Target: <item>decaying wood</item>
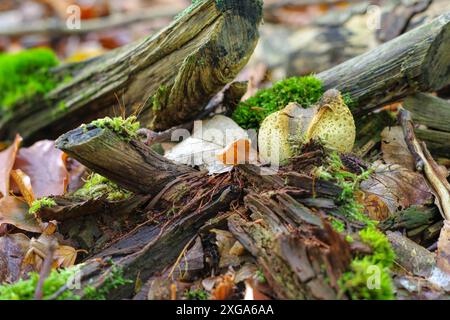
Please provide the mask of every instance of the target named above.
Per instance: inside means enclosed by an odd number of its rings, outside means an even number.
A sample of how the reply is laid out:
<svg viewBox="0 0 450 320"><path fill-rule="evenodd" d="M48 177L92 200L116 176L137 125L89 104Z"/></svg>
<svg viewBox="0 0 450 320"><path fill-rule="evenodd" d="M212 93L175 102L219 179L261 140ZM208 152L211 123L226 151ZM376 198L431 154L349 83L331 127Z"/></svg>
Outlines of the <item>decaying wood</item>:
<svg viewBox="0 0 450 320"><path fill-rule="evenodd" d="M340 276L347 268L351 260L350 245L326 223L308 209L302 206L291 197L281 195L271 198L267 195L250 194L245 199L245 203L251 214L251 218L247 220L237 215L229 217L229 229L247 250L255 257L275 295L280 299L338 299L338 288L337 281Z"/></svg>
<svg viewBox="0 0 450 320"><path fill-rule="evenodd" d="M438 17L432 21L415 29L368 52L322 73L318 74L318 78L323 81L325 89L336 88L345 93L349 94L357 106L355 112L366 112L376 108L399 100L418 91L427 92L439 90L450 83L450 56L448 52L450 48L450 12Z"/></svg>
<svg viewBox="0 0 450 320"><path fill-rule="evenodd" d="M170 25L155 35L147 38L140 42L117 49L102 56L79 64L63 66L54 70L53 74L61 79L71 76L70 81L61 84L44 98L18 105L13 108L14 114L2 117L0 124L0 135L1 139L10 138L18 131L26 139L36 140L45 137L54 137L80 124L102 116L114 114L113 107L116 103L115 93L125 105L128 115L141 107L140 119L143 126L159 130L163 130L195 118L204 108L212 97L228 83L232 81L248 60L253 51L258 39L258 28L262 14L262 7L259 0L225 0L221 1L210 0L200 3L188 12L182 15Z"/></svg>

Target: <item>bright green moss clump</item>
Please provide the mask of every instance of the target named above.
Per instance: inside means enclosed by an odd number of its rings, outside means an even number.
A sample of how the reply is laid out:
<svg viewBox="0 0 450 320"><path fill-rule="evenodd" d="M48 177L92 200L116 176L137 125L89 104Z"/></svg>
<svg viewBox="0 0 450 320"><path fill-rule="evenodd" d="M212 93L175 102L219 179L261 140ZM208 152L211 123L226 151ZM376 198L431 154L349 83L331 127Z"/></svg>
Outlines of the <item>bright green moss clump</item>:
<svg viewBox="0 0 450 320"><path fill-rule="evenodd" d="M43 198L36 200L33 202L29 210L30 215L31 214L35 214L41 210L42 208L49 207L53 207L57 205L57 204L54 200L47 197L43 197Z"/></svg>
<svg viewBox="0 0 450 320"><path fill-rule="evenodd" d="M29 274L30 279L24 280L20 280L15 283L0 286L0 300L33 300L37 284L39 280L39 273L33 272ZM53 270L44 282L43 289L43 300L48 299L65 285L69 279L71 277L80 269L76 266L71 268L58 270ZM56 299L61 300L78 300L79 296L73 294L70 290L66 290Z"/></svg>
<svg viewBox="0 0 450 320"><path fill-rule="evenodd" d="M258 128L264 119L269 115L280 110L290 103L295 102L306 108L317 102L323 94L323 89L321 81L313 76L306 76L304 77L294 77L277 82L272 88L260 90L252 97L238 105L232 117L240 126L246 129L253 128Z"/></svg>
<svg viewBox="0 0 450 320"><path fill-rule="evenodd" d="M393 250L386 236L382 233L372 227L368 227L359 232L361 240L372 248L374 254L360 258L355 258L352 262L350 266L351 271L347 272L340 278L339 283L342 292L347 294L351 299L356 300L364 299L367 300L389 300L394 299L394 292L393 285L390 273L390 269L393 265L395 257Z"/></svg>
<svg viewBox="0 0 450 320"><path fill-rule="evenodd" d="M97 199L106 196L107 200L114 201L118 201L126 199L131 195L131 193L121 188L116 184L112 182L108 179L98 174L92 174L85 183L84 186L75 192L74 195L84 198Z"/></svg>
<svg viewBox="0 0 450 320"><path fill-rule="evenodd" d="M50 76L48 72L50 68L59 64L57 57L51 50L38 48L24 51L13 54L0 54L0 109L10 109L14 104L20 100L24 100L38 94L44 95L57 86L57 80Z"/></svg>
<svg viewBox="0 0 450 320"><path fill-rule="evenodd" d="M137 132L140 128L140 124L137 120L137 116L131 116L127 118L120 117L116 117L112 118L108 117L92 121L91 124L96 127L104 129L107 128L113 131L122 137L129 139L137 137Z"/></svg>

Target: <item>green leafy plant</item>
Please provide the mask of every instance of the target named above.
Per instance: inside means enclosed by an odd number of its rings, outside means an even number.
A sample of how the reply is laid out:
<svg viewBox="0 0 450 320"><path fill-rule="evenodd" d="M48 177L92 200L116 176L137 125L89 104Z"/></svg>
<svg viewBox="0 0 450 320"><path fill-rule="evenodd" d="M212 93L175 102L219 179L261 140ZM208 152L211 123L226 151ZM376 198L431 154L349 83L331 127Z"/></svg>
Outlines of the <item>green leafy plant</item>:
<svg viewBox="0 0 450 320"><path fill-rule="evenodd" d="M54 200L47 197L44 197L40 199L34 201L29 209L29 213L31 214L35 214L41 210L42 208L49 207L53 207L57 205L57 204Z"/></svg>
<svg viewBox="0 0 450 320"><path fill-rule="evenodd" d="M0 54L0 110L3 109L9 110L12 106L20 100L25 100L37 94L44 95L57 86L58 81L48 73L49 69L59 64L59 62L55 54L50 49L37 48L39 49L32 49L12 54Z"/></svg>
<svg viewBox="0 0 450 320"><path fill-rule="evenodd" d="M295 102L306 108L317 102L323 94L323 89L321 81L313 76L307 76L303 77L296 77L290 78L277 82L271 88L258 91L254 96L239 104L231 117L241 126L246 129L254 128L258 128L264 119L270 114L282 109L291 102Z"/></svg>

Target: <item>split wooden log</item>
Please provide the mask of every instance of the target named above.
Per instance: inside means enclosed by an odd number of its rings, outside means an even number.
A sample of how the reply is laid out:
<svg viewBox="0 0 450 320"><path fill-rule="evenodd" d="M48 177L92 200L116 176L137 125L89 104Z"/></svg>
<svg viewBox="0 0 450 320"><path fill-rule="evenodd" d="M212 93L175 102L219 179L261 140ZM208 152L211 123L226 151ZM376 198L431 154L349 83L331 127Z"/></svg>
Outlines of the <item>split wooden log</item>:
<svg viewBox="0 0 450 320"><path fill-rule="evenodd" d="M419 91L428 92L439 90L450 83L450 56L448 52L450 48L450 13L446 13L428 23L417 28L366 53L324 72L317 75L323 81L325 89L336 88L342 92L349 94L356 105L355 113L364 113L387 104L398 101L409 95Z"/></svg>
<svg viewBox="0 0 450 320"><path fill-rule="evenodd" d="M77 64L59 67L51 72L59 79L70 77L70 81L63 83L41 99L14 106L12 115L4 115L0 121L0 139L11 138L17 131L27 140L53 137L92 119L114 114L113 106L116 102L115 93L126 107L128 115L141 109L140 118L143 125L152 129L163 130L196 118L212 97L234 78L247 62L253 51L259 36L258 29L262 14L262 5L260 0L207 0L198 3L182 14L170 25L155 35L147 38L142 41L110 52L101 57Z"/></svg>

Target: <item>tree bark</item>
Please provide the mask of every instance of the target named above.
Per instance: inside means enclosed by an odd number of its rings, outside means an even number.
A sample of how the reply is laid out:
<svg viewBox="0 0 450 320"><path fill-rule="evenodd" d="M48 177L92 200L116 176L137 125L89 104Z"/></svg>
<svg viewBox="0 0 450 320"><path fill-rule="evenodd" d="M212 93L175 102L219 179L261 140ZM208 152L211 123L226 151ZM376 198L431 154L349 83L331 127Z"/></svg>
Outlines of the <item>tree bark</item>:
<svg viewBox="0 0 450 320"><path fill-rule="evenodd" d="M158 130L163 130L195 118L203 109L214 95L228 83L232 81L247 62L253 51L259 36L258 29L262 14L262 3L258 0L225 0L221 1L209 0L197 4L156 35L147 38L140 42L117 49L102 56L79 64L63 66L54 70L53 74L61 80L71 75L71 80L60 85L39 101L38 99L14 107L13 115L5 115L0 122L0 139L11 138L17 131L27 140L54 137L84 122L107 115L113 115L117 95L126 108L127 115L140 110L140 120L144 126Z"/></svg>

